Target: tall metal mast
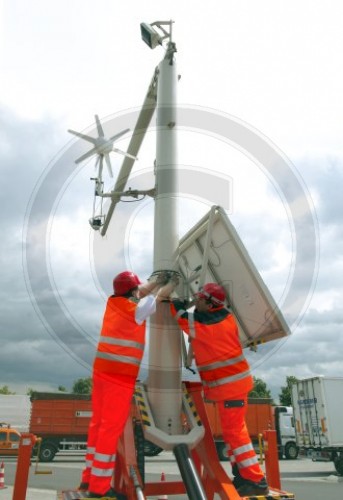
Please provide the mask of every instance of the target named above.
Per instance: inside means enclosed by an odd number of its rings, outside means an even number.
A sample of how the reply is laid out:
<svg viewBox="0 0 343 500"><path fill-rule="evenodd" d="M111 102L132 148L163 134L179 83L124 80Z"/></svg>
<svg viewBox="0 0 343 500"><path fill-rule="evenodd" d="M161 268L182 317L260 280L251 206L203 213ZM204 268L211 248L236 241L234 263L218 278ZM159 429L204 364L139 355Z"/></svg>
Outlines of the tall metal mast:
<svg viewBox="0 0 343 500"><path fill-rule="evenodd" d="M176 48L170 36L165 56L158 67L157 104L156 173L155 211L154 218L154 271L168 271L176 269L175 256L179 240L177 229L177 198L178 194L177 177L177 114L176 110L178 77L175 59ZM181 433L181 421L180 417L182 392L181 387L181 333L175 321L170 314L170 307L168 303L160 303L155 314L151 319L149 353L149 372L147 388L149 401L152 408L156 426L168 434L174 435Z"/></svg>

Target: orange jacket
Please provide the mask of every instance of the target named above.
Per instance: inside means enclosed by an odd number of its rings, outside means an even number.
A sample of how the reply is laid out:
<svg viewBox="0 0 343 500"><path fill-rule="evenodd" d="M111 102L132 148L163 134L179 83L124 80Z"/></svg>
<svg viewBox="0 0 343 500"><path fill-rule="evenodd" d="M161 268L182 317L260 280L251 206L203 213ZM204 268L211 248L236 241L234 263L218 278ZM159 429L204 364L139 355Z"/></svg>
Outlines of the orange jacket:
<svg viewBox="0 0 343 500"><path fill-rule="evenodd" d="M103 320L103 324L95 358L93 368L96 372L111 375L122 375L136 378L139 370L142 357L144 352L145 340L145 321L142 325L138 325L135 320L135 311L137 304L124 297L119 297L111 296L108 300Z"/></svg>
<svg viewBox="0 0 343 500"><path fill-rule="evenodd" d="M176 316L180 327L190 336L197 367L203 384L205 396L211 400L217 401L234 398L239 395L246 394L253 388L253 381L248 363L244 356L240 342L237 325L233 316L227 309L221 308L208 313L202 313L198 312L190 313L182 309L182 304L177 301L171 307L172 314Z"/></svg>

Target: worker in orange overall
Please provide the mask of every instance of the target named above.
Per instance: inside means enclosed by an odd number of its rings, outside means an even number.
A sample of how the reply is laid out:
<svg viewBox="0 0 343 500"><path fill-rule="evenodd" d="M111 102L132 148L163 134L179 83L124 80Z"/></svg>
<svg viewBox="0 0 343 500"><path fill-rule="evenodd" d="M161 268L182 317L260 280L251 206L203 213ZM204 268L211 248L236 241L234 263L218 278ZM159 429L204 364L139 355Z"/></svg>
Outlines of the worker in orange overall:
<svg viewBox="0 0 343 500"><path fill-rule="evenodd" d="M124 271L116 276L113 281L114 296L109 297L104 315L101 333L93 365L92 388L92 416L89 428L86 458L86 465L83 471L79 490L84 491L83 496L87 498L126 498L111 487L112 476L115 469L117 444L119 438L122 433L129 415L131 402L145 346L145 321L156 309L156 301L166 299L175 286L172 282L167 284L167 278L165 273L160 273L156 279L142 285L137 275L129 271Z"/></svg>
<svg viewBox="0 0 343 500"><path fill-rule="evenodd" d="M239 338L238 328L234 317L225 306L225 289L216 283L208 283L203 286L195 296L195 312L187 312L184 302L179 300L174 300L171 306L172 314L176 317L180 327L189 337L193 350L196 363L202 382L205 398L216 402L220 417L223 435L230 457L234 478L233 483L241 496L264 495L268 494L268 485L258 462L245 422L245 417L247 406L247 395L253 387L253 382L249 365L244 356Z"/></svg>

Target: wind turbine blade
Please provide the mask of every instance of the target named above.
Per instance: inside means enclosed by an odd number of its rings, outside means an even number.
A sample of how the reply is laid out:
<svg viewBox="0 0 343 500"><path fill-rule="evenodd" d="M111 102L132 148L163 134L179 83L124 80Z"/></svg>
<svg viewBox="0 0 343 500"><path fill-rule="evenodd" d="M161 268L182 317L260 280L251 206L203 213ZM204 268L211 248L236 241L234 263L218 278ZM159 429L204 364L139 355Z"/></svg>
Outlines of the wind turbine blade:
<svg viewBox="0 0 343 500"><path fill-rule="evenodd" d="M109 154L105 154L105 159L109 173L110 177L113 178L113 173L110 159Z"/></svg>
<svg viewBox="0 0 343 500"><path fill-rule="evenodd" d="M125 156L134 160L138 160L139 159L135 156L125 152L117 148L113 148L113 151L121 154Z"/></svg>
<svg viewBox="0 0 343 500"><path fill-rule="evenodd" d="M98 133L99 137L104 137L104 132L100 121L98 115L95 115L95 117L97 128Z"/></svg>
<svg viewBox="0 0 343 500"><path fill-rule="evenodd" d="M95 170L96 171L100 161L100 155L99 155L96 160L95 167L94 166Z"/></svg>
<svg viewBox="0 0 343 500"><path fill-rule="evenodd" d="M96 140L95 138L91 137L81 133L69 129L68 132L79 137L80 138L92 143L95 144Z"/></svg>
<svg viewBox="0 0 343 500"><path fill-rule="evenodd" d="M109 139L109 142L113 142L117 139L125 134L129 131L131 130L128 128L113 136Z"/></svg>
<svg viewBox="0 0 343 500"><path fill-rule="evenodd" d="M92 149L83 155L78 158L75 162L77 164L92 156L97 152L96 148L92 148Z"/></svg>

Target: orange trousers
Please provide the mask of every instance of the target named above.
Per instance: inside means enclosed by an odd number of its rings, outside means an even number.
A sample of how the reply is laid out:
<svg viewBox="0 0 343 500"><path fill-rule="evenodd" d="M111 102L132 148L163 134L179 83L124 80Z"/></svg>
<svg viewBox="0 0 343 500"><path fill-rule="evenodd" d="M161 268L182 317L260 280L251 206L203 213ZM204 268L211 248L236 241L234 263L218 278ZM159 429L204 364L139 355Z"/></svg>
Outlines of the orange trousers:
<svg viewBox="0 0 343 500"><path fill-rule="evenodd" d="M255 482L259 482L265 476L259 465L245 422L245 417L247 406L247 395L236 396L234 401L230 400L226 401L217 401L218 408L223 434L223 439L227 446L229 456L232 466L237 465L239 472L242 478Z"/></svg>
<svg viewBox="0 0 343 500"><path fill-rule="evenodd" d="M135 379L128 379L127 383L121 376L112 376L107 378L95 373L93 377L92 400L92 417L89 425L86 459L86 465L82 473L82 482L89 483L89 491L100 494L104 494L110 489L115 468L117 446L118 440L122 433L130 412L130 407L135 385Z"/></svg>

